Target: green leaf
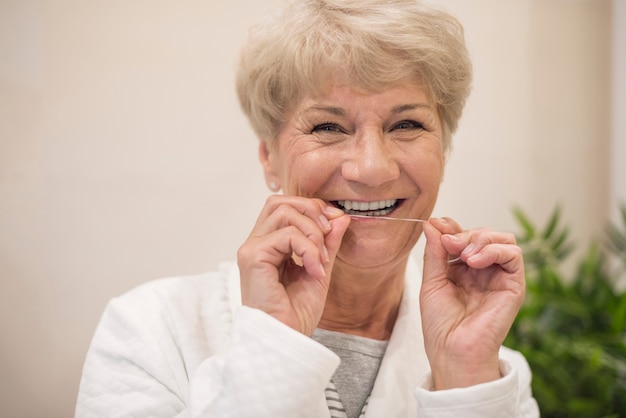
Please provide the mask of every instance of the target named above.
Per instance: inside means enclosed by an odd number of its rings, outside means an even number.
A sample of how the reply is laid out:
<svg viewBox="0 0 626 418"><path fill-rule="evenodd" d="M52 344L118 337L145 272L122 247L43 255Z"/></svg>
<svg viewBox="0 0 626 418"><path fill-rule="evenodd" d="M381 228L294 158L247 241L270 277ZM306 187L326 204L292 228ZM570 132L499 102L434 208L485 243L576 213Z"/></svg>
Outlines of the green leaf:
<svg viewBox="0 0 626 418"><path fill-rule="evenodd" d="M513 213L517 221L522 228L525 234L524 240L530 240L534 238L536 233L536 229L520 208L514 206Z"/></svg>
<svg viewBox="0 0 626 418"><path fill-rule="evenodd" d="M526 299L505 341L506 345L523 352L533 372L532 389L544 417L626 417L626 305L626 291L615 287L621 272L609 268L609 254L618 255L626 268L626 205L620 207L623 225L611 225L605 232L610 245L600 246L593 242L588 243L587 250L576 263L577 268L571 274L562 272L562 261L571 254L573 248L568 227L561 224L562 210L557 207L552 213L544 227L537 229L520 208L515 208L514 213L522 232L517 241L523 250L527 276Z"/></svg>
<svg viewBox="0 0 626 418"><path fill-rule="evenodd" d="M626 292L620 296L612 317L611 327L612 331L617 333L619 332L626 333Z"/></svg>
<svg viewBox="0 0 626 418"><path fill-rule="evenodd" d="M547 225L544 229L542 236L545 241L550 240L551 236L559 222L561 213L560 207L558 205L553 212L549 220Z"/></svg>
<svg viewBox="0 0 626 418"><path fill-rule="evenodd" d="M565 228L561 231L560 231L555 239L552 243L551 247L556 259L561 260L565 259L574 249L574 245L566 243L568 239L570 233L568 228Z"/></svg>

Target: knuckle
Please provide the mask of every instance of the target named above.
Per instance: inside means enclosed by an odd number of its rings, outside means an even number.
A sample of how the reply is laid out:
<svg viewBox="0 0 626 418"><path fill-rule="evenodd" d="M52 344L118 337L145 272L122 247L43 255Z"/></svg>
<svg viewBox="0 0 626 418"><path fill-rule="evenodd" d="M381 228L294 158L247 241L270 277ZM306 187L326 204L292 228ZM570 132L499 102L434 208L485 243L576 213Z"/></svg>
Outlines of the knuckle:
<svg viewBox="0 0 626 418"><path fill-rule="evenodd" d="M517 245L517 238L514 233L509 233L511 232L507 233L507 237L509 242L515 245Z"/></svg>
<svg viewBox="0 0 626 418"><path fill-rule="evenodd" d="M288 216L289 209L286 205L282 204L279 204L273 208L271 212L276 215L280 218L284 218Z"/></svg>
<svg viewBox="0 0 626 418"><path fill-rule="evenodd" d="M266 201L266 205L271 206L277 205L278 203L282 201L283 197L283 196L275 194L271 194L271 195L267 197Z"/></svg>
<svg viewBox="0 0 626 418"><path fill-rule="evenodd" d="M311 241L318 246L320 246L324 244L324 239L322 235L319 231L315 231L308 234L307 233L307 238Z"/></svg>
<svg viewBox="0 0 626 418"><path fill-rule="evenodd" d="M288 236L285 238L290 239L300 233L299 229L295 226L290 224L282 228L282 232Z"/></svg>
<svg viewBox="0 0 626 418"><path fill-rule="evenodd" d="M237 253L237 260L239 264L241 264L245 262L249 262L256 252L253 247L246 242L238 248Z"/></svg>

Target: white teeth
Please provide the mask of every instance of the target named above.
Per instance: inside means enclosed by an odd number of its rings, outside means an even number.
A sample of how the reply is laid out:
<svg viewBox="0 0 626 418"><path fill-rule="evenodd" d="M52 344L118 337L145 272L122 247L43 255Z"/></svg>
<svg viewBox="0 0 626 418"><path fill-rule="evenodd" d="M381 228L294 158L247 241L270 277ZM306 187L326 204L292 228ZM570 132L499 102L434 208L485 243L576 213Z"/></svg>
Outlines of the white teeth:
<svg viewBox="0 0 626 418"><path fill-rule="evenodd" d="M368 202L359 202L355 201L343 200L338 201L338 204L346 210L372 211L391 207L395 205L397 201L396 199L387 200Z"/></svg>

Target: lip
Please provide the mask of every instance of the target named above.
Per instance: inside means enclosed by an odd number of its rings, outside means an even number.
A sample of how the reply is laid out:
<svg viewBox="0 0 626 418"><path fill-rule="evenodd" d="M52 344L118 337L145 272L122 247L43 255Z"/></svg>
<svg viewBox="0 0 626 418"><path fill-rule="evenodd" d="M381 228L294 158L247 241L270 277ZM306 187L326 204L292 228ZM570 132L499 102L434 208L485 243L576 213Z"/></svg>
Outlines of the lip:
<svg viewBox="0 0 626 418"><path fill-rule="evenodd" d="M356 215L358 216L351 215L347 215L351 217L351 224L355 223L359 223L366 222L364 223L378 222L382 222L384 223L386 219L390 218L389 217L383 216L372 216Z"/></svg>

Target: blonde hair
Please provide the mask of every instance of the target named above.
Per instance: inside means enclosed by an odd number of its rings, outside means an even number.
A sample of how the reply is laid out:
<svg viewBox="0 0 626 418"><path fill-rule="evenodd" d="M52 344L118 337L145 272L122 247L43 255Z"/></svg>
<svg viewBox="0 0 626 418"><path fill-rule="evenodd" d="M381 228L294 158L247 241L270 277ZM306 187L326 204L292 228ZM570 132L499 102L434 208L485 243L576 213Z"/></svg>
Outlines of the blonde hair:
<svg viewBox="0 0 626 418"><path fill-rule="evenodd" d="M413 0L303 0L291 2L279 13L251 29L249 40L243 49L237 79L237 90L241 106L259 138L270 141L276 137L289 112L299 101L305 93L320 93L334 76L347 78L358 86L371 91L380 91L387 87L410 81L423 83L436 106L442 122L443 134L443 149L447 152L470 90L471 78L471 65L464 40L463 28L455 18L446 12L424 6Z"/></svg>

